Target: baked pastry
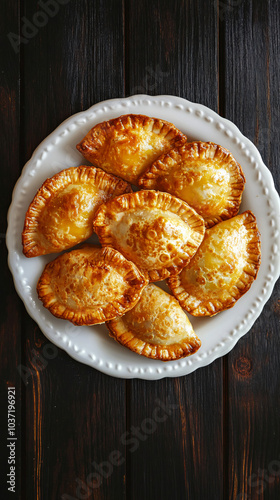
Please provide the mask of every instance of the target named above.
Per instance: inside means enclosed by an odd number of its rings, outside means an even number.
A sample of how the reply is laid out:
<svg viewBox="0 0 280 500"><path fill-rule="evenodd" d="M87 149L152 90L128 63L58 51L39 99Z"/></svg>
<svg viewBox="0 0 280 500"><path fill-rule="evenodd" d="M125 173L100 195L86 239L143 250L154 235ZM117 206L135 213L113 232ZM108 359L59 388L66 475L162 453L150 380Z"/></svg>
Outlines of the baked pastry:
<svg viewBox="0 0 280 500"><path fill-rule="evenodd" d="M148 275L150 281L162 280L167 277L178 273L192 258L203 239L205 228L203 219L190 207L184 202L167 193L152 191L140 191L123 195L110 200L99 208L93 221L94 229L99 237L102 246L109 246L118 250L128 259L132 261L144 272Z"/></svg>
<svg viewBox="0 0 280 500"><path fill-rule="evenodd" d="M98 207L113 196L132 191L129 184L94 167L86 166L80 166L63 170L51 178L46 180L38 191L28 209L26 214L24 228L22 236L23 252L27 258L57 252L74 246L90 237L93 232L92 223L93 217Z"/></svg>
<svg viewBox="0 0 280 500"><path fill-rule="evenodd" d="M221 146L210 142L193 142L183 144L175 147L152 164L140 178L138 182L139 186L144 189L156 189L168 192L184 200L191 206L205 219L206 227L210 227L218 222L235 216L238 212L241 201L241 197L245 186L245 178L240 166L229 151Z"/></svg>
<svg viewBox="0 0 280 500"><path fill-rule="evenodd" d="M196 352L201 345L201 341L196 335L189 320L176 299L153 284L149 284L143 291L140 299L134 308L129 311L123 316L106 323L112 337L121 344L133 351L147 357L164 361L175 360L187 356Z"/></svg>
<svg viewBox="0 0 280 500"><path fill-rule="evenodd" d="M133 263L126 260L120 253L113 249L89 245L84 246L58 256L55 260L47 264L38 282L37 289L38 295L43 304L54 316L71 321L74 325L91 325L105 322L123 314L135 305L139 299L143 290L147 283L145 278Z"/></svg>
<svg viewBox="0 0 280 500"><path fill-rule="evenodd" d="M260 238L255 217L251 211L247 211L231 219L224 221L207 230L203 241L196 254L189 264L178 276L172 277L168 280L168 284L181 305L186 311L195 316L213 316L219 312L232 307L243 294L248 291L257 275L261 259Z"/></svg>
<svg viewBox="0 0 280 500"><path fill-rule="evenodd" d="M141 115L127 114L111 120L100 123L93 127L77 146L77 148L87 160L106 171L124 179L129 182L136 184L139 176L163 153L167 152L177 140L186 140L186 137L171 123L159 119Z"/></svg>

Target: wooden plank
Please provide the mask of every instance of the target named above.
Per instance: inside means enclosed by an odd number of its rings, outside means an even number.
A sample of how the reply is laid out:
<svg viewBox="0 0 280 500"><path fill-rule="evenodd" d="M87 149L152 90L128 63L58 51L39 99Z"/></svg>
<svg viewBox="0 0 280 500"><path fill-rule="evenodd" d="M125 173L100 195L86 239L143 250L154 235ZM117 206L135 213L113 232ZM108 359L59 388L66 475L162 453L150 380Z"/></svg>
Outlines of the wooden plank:
<svg viewBox="0 0 280 500"><path fill-rule="evenodd" d="M129 384L131 403L128 427L128 437L129 441L127 463L127 496L132 499L173 498L177 500L183 499L202 498L208 490L208 499L220 498L222 494L222 390L221 361L217 360L210 366L183 378L165 379L155 382L145 382L136 380Z"/></svg>
<svg viewBox="0 0 280 500"><path fill-rule="evenodd" d="M148 382L136 380L127 383L129 405L127 428L129 443L127 447L127 497L134 500L161 498L185 499L206 498L215 500L222 497L223 487L223 455L222 450L223 434L222 361L218 360L209 367L204 368L186 377ZM207 105L216 111L218 106L218 58L217 17L212 4L205 2L170 1L139 2L132 0L126 7L126 94L138 93L178 95ZM156 421L157 413L163 420Z"/></svg>
<svg viewBox="0 0 280 500"><path fill-rule="evenodd" d="M20 407L20 375L15 371L19 363L27 367L26 385L22 379L24 392L22 425L27 427L23 437L22 498L87 498L82 486L89 477L96 480L93 498L179 498L192 498L279 499L279 353L279 283L260 318L250 332L223 361L219 360L187 377L150 382L114 380L74 361L61 350L50 350L49 343L24 311L23 333L24 355L20 359L20 327L22 306L15 292L8 268L4 266L1 293L4 317L1 321L1 339L10 339L1 346L1 374L1 409L7 406L6 382L17 386L17 412ZM257 144L279 187L278 158L279 104L279 3L238 1L196 2L159 0L138 2L124 2L126 61L125 94L144 92L152 94L168 93L206 104L235 122L245 134ZM4 153L4 175L1 181L1 199L5 207L1 219L1 235L6 231L5 210L9 206L12 187L19 174L18 150L22 167L38 143L67 116L100 100L124 94L122 2L112 0L92 2L62 2L57 13L49 16L46 24L19 46L22 56L22 137L18 137L19 111L19 63L14 61L16 55L6 37L7 30L24 32L23 16L30 21L43 9L36 0L26 3L26 8L19 12L18 2L9 2L2 8L4 72L1 76L2 129L5 133L2 149ZM112 469L107 463L115 449L127 460ZM219 18L219 99L218 103L218 77L217 22ZM0 428L6 436L6 413L1 414ZM2 264L7 258L3 238L0 247ZM2 471L6 470L6 457L4 453ZM44 356L53 352L53 360ZM224 404L222 397L222 382L224 389Z"/></svg>
<svg viewBox="0 0 280 500"><path fill-rule="evenodd" d="M198 102L217 110L218 96L217 98L218 86L217 74L218 68L218 52L217 19L215 8L211 5L199 2L188 2L187 0L170 2L166 1L138 2L133 0L126 3L125 14L126 40L126 95L137 93L146 93L152 95L167 93L173 95L184 97L191 101ZM207 36L199 36L205 33L205 27L207 31Z"/></svg>
<svg viewBox="0 0 280 500"><path fill-rule="evenodd" d="M26 389L26 459L24 491L27 498L45 499L56 498L95 498L114 498L114 491L125 499L125 462L112 468L104 463L113 459L110 453L116 450L125 455L125 449L119 439L125 430L125 381L108 377L89 367L76 362L59 349L55 358L45 361L44 350L49 343L32 320L25 314L24 321L24 332L26 356L25 364L30 371ZM57 13L45 23L24 47L24 98L25 110L23 135L25 148L23 161L28 159L36 145L66 117L103 99L123 94L123 70L122 66L123 38L123 17L122 2L118 0L100 0L96 2L64 2ZM39 18L38 13L42 10L36 0L26 2L24 16L34 24Z"/></svg>
<svg viewBox="0 0 280 500"><path fill-rule="evenodd" d="M20 12L19 4L17 0L2 5L0 22L1 44L1 70L0 79L1 111L0 115L2 163L0 185L1 208L0 217L0 251L1 273L0 299L1 307L0 334L0 357L1 361L0 370L0 417L1 445L0 461L1 475L0 497L8 500L9 498L19 499L21 488L21 445L22 439L21 432L22 428L21 419L21 380L17 368L20 363L21 349L21 304L14 288L12 277L7 264L7 249L5 243L5 235L7 226L6 215L11 199L11 195L15 181L19 174L19 154L20 140L19 133L20 113L19 86L20 64L20 55L14 51L10 38L18 36L18 23ZM13 477L7 475L13 473L12 467L15 467L15 486L12 481ZM10 392L8 401L8 388L16 388Z"/></svg>
<svg viewBox="0 0 280 500"><path fill-rule="evenodd" d="M278 499L280 491L279 477L280 473L280 407L279 386L280 372L278 351L280 347L279 332L279 283L264 311L251 330L238 344L228 356L228 399L227 404L228 426L228 498L245 499ZM278 168L279 142L276 138L280 118L279 109L279 69L280 43L278 30L280 15L279 2L241 2L232 9L228 9L223 20L224 46L225 113L226 117L234 121L244 134L259 147L265 163L272 172L279 189L279 172Z"/></svg>

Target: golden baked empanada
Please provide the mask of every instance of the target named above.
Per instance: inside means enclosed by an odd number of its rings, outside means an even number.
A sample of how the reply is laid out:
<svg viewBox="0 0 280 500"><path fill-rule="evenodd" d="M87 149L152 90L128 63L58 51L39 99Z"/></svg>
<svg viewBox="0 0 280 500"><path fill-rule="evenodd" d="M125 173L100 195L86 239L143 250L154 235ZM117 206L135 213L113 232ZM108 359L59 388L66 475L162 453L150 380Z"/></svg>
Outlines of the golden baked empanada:
<svg viewBox="0 0 280 500"><path fill-rule="evenodd" d="M184 202L167 193L152 191L141 191L120 196L102 205L97 212L93 222L95 231L99 237L102 246L109 246L117 249L128 259L132 261L149 276L150 281L162 280L167 277L178 273L189 261L195 253L203 238L205 230L204 221L195 211Z"/></svg>
<svg viewBox="0 0 280 500"><path fill-rule="evenodd" d="M145 189L156 189L168 192L184 200L191 206L205 219L206 227L210 227L218 222L235 216L238 212L241 201L241 197L245 186L245 178L240 166L229 151L221 146L210 142L193 142L184 144L175 147L152 164L140 178L138 182L139 186Z"/></svg>
<svg viewBox="0 0 280 500"><path fill-rule="evenodd" d="M194 332L192 326L183 310L176 299L153 284L149 284L143 291L140 299L135 306L123 316L106 323L112 337L118 342L131 350L148 358L159 359L162 361L169 361L185 357L195 353L201 345L201 341Z"/></svg>
<svg viewBox="0 0 280 500"><path fill-rule="evenodd" d="M153 359L158 359L164 361L174 360L187 356L196 352L201 345L201 342L194 332L191 324L176 299L153 284L149 284L143 291L140 299L134 308L121 317L106 323L110 331L111 336L117 341L131 350L137 353Z"/></svg>
<svg viewBox="0 0 280 500"><path fill-rule="evenodd" d="M38 295L44 306L56 317L68 320L77 325L91 325L107 321L123 314L135 305L139 299L142 291L148 282L133 263L128 261L118 252L111 248L103 248L92 245L84 245L84 246L58 256L55 260L47 264L38 282L37 289Z"/></svg>
<svg viewBox="0 0 280 500"><path fill-rule="evenodd" d="M186 138L174 125L166 121L141 115L127 114L111 120L100 123L93 127L77 146L77 148L87 160L106 171L124 179L132 183L136 184L139 176L163 153L167 152L177 140L186 140Z"/></svg>
<svg viewBox="0 0 280 500"><path fill-rule="evenodd" d="M87 239L93 233L92 222L95 213L100 204L115 196L132 191L131 186L125 182L94 167L80 166L63 170L51 178L46 180L38 191L29 207L27 212L22 236L23 252L27 257L33 257L45 254L54 253L71 247Z"/></svg>
<svg viewBox="0 0 280 500"><path fill-rule="evenodd" d="M185 310L195 316L212 316L219 312L232 307L241 296L249 289L257 275L260 264L261 255L260 246L260 238L255 217L251 211L247 211L233 218L222 222L207 230L203 241L196 254L187 267L185 267L179 275L169 279L168 283L173 293Z"/></svg>

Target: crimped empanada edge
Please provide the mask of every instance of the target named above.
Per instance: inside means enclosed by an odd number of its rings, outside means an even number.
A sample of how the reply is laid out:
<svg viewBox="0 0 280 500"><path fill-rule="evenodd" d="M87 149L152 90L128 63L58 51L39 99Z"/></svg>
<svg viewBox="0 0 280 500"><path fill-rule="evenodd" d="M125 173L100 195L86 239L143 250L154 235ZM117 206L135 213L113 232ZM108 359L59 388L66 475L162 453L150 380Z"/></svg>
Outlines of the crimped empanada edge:
<svg viewBox="0 0 280 500"><path fill-rule="evenodd" d="M46 265L37 283L37 293L45 308L49 310L53 315L61 319L66 319L79 326L86 325L88 326L102 323L115 318L124 314L135 306L140 298L143 290L148 283L147 279L141 272L134 263L130 262L121 254L112 248L100 247L93 245L86 244L78 249L62 254ZM125 280L128 281L128 290L123 298L119 298L113 303L104 308L93 312L81 312L81 310L75 311L59 302L51 286L51 282L52 278L51 271L56 262L70 252L83 252L83 250L100 251L100 259L103 258L105 263L107 258L109 263L116 263L116 268L121 270ZM105 309L109 310L108 315Z"/></svg>
<svg viewBox="0 0 280 500"><path fill-rule="evenodd" d="M150 282L160 281L171 275L179 273L182 268L186 266L203 240L205 229L203 218L195 212L196 211L185 202L167 193L158 191L148 190L143 190L133 193L129 193L110 200L99 208L96 213L93 223L93 227L99 238L102 246L117 247L110 233L106 218L121 210L128 210L148 205L155 208L159 206L176 214L193 229L193 234L194 242L188 242L186 252L190 256L185 261L180 257L175 258L172 264L163 269L145 270L141 270L145 273L149 275ZM121 248L118 247L118 251L122 252ZM106 205L108 210L106 215Z"/></svg>
<svg viewBox="0 0 280 500"><path fill-rule="evenodd" d="M254 270L253 274L249 274L244 269L244 273L247 277L244 282L240 279L234 286L234 291L236 292L232 297L232 301L227 303L226 308L220 300L214 299L205 301L194 309L188 308L188 299L190 295L181 284L180 273L167 279L167 283L173 295L179 302L182 308L186 310L190 314L194 316L213 316L222 311L232 308L236 303L250 288L257 276L261 262L261 255L260 236L255 215L249 210L239 215L246 215L247 220L245 224L249 226L248 231L252 231L252 241L249 241L247 248Z"/></svg>
<svg viewBox="0 0 280 500"><path fill-rule="evenodd" d="M157 345L146 342L138 338L131 330L127 330L123 321L122 318L115 318L117 319L106 322L106 325L109 331L110 336L120 344L126 347L136 353L155 360L168 361L176 360L193 354L201 347L201 341L197 336L193 337L191 342L184 342L168 345Z"/></svg>
<svg viewBox="0 0 280 500"><path fill-rule="evenodd" d="M77 167L70 167L59 172L50 178L46 179L35 195L26 212L24 226L22 234L22 238L23 252L26 257L34 257L62 250L60 248L54 249L50 252L45 249L36 239L36 235L38 235L38 227L40 215L46 206L49 199L57 194L62 189L73 183L83 180L85 182L92 179L96 183L96 187L111 194L115 191L126 192L133 192L130 184L125 181L105 172L97 167L81 165ZM40 237L44 239L44 236L40 231ZM46 244L51 245L47 241Z"/></svg>

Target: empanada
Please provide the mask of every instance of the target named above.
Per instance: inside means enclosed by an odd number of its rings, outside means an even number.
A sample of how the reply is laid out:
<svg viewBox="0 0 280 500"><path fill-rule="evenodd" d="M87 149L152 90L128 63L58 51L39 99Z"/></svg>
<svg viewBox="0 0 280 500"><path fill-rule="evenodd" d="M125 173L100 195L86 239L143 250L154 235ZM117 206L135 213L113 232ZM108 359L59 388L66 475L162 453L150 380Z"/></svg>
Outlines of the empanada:
<svg viewBox="0 0 280 500"><path fill-rule="evenodd" d="M131 350L137 353L153 359L158 359L164 361L175 360L187 356L196 352L201 345L201 342L194 332L192 326L187 317L175 298L171 296L155 285L149 284L143 291L140 299L134 308L133 308L123 316L106 323L110 331L111 336L117 341Z"/></svg>
<svg viewBox="0 0 280 500"><path fill-rule="evenodd" d="M141 115L127 114L111 120L100 123L93 127L77 146L77 148L88 161L110 173L122 178L127 181L136 184L139 176L163 153L167 152L177 140L186 140L186 137L171 123L159 119Z"/></svg>
<svg viewBox="0 0 280 500"><path fill-rule="evenodd" d="M27 212L22 236L23 252L27 257L33 257L45 254L53 253L70 248L90 237L93 232L92 221L97 208L103 203L114 196L133 191L129 184L94 167L86 166L80 166L63 170L51 178L46 180L38 191L29 207Z"/></svg>
<svg viewBox="0 0 280 500"><path fill-rule="evenodd" d="M145 278L133 263L128 261L118 252L111 248L103 248L92 245L84 245L84 246L58 256L55 260L47 264L38 282L37 289L38 295L44 306L56 317L68 320L77 325L91 325L105 322L123 314L134 306L138 301L147 282Z"/></svg>
<svg viewBox="0 0 280 500"><path fill-rule="evenodd" d="M93 222L95 231L99 237L102 246L109 246L117 249L128 259L132 261L144 272L148 275L150 281L162 280L167 277L178 273L191 259L202 241L205 230L204 221L195 211L184 202L167 193L152 191L140 191L120 196L102 205L97 212Z"/></svg>
<svg viewBox="0 0 280 500"><path fill-rule="evenodd" d="M218 224L206 231L204 240L188 266L184 268L180 274L169 279L168 284L181 305L186 311L195 316L212 316L219 312L232 307L243 294L248 291L257 275L261 260L260 239L255 217L251 211L247 211L242 214Z"/></svg>
<svg viewBox="0 0 280 500"><path fill-rule="evenodd" d="M184 200L191 206L205 219L206 227L210 227L218 222L235 216L238 212L241 201L241 197L245 186L245 178L240 166L229 151L221 146L210 142L192 142L175 147L155 161L139 179L138 184L144 189L156 189L168 192Z"/></svg>

